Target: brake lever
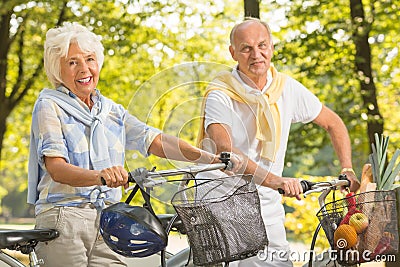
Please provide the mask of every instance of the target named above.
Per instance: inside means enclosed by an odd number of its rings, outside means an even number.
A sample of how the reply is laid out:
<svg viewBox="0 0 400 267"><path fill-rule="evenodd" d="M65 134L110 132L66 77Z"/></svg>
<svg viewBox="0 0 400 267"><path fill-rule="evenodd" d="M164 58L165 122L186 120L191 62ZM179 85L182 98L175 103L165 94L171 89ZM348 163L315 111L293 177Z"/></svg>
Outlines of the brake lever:
<svg viewBox="0 0 400 267"><path fill-rule="evenodd" d="M231 153L229 152L221 152L220 155L219 160L220 158L221 162L225 164L225 166L224 170L231 170L233 167L233 163L231 161Z"/></svg>

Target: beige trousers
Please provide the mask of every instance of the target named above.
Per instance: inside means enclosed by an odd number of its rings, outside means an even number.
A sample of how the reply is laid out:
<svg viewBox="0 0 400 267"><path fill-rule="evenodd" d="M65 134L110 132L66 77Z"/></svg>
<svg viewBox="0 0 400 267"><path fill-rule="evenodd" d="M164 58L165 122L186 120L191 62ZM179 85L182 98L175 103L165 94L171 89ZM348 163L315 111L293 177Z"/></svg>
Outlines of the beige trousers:
<svg viewBox="0 0 400 267"><path fill-rule="evenodd" d="M83 208L73 207L57 207L36 216L36 223L35 228L50 228L57 229L60 233L59 237L49 242L39 242L36 248L38 258L44 260L44 266L53 267L73 266L80 267L89 266L87 267L123 266L127 266L124 262L124 257L114 252L105 244L99 231L99 221L100 213L93 207L87 205Z"/></svg>

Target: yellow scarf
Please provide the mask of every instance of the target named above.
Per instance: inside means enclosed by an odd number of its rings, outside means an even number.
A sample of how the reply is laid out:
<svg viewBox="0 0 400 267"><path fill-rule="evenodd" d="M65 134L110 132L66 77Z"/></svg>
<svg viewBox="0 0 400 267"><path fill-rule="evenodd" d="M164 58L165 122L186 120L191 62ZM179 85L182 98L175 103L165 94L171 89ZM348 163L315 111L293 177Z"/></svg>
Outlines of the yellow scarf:
<svg viewBox="0 0 400 267"><path fill-rule="evenodd" d="M234 100L243 103L257 104L257 130L256 137L262 144L261 157L265 158L271 161L275 161L275 157L280 144L281 126L280 116L277 101L282 93L286 78L284 74L277 72L275 68L271 66L273 81L266 93L261 96L247 93L244 87L237 79L232 76L231 72L227 71L220 72L212 82L208 86L203 101L201 111L201 125L198 136L197 145L201 148L202 141L206 136L204 125L204 110L207 97L210 92L216 90L222 91Z"/></svg>

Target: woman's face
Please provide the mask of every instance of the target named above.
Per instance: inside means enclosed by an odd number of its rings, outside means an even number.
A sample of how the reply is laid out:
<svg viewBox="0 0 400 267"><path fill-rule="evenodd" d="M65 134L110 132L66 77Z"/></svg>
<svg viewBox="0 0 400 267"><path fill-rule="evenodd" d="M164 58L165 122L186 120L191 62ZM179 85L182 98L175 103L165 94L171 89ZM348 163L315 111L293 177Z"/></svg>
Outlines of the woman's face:
<svg viewBox="0 0 400 267"><path fill-rule="evenodd" d="M79 47L77 43L71 43L69 48L68 55L60 59L61 67L61 76L63 84L66 87L83 101L90 99L90 95L96 87L99 79L99 69L97 60L95 52L83 52Z"/></svg>

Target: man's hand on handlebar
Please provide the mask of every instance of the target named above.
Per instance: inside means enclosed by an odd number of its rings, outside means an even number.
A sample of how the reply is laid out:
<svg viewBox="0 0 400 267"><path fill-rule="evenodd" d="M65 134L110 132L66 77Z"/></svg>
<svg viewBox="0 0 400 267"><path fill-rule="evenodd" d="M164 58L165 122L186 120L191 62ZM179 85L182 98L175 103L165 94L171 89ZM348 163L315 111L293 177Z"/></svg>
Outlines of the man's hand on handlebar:
<svg viewBox="0 0 400 267"><path fill-rule="evenodd" d="M263 182L263 185L269 187L273 189L278 190L278 192L286 197L296 197L296 199L301 200L301 196L299 196L303 193L303 189L299 179L295 178L278 176L271 173L269 173L266 178Z"/></svg>
<svg viewBox="0 0 400 267"><path fill-rule="evenodd" d="M303 190L299 179L295 178L293 178L281 177L281 185L278 187L284 192L284 196L289 197L296 197L297 200L301 200L301 196L300 196L303 192Z"/></svg>
<svg viewBox="0 0 400 267"><path fill-rule="evenodd" d="M351 192L355 192L359 189L360 185L360 183L355 174L354 171L350 170L348 171L341 172L346 175L348 180L350 181L350 185L349 189ZM342 188L342 191L346 189L344 188Z"/></svg>
<svg viewBox="0 0 400 267"><path fill-rule="evenodd" d="M330 190L326 192L328 192L328 194L331 189L335 190L340 187L342 191L343 188L348 189L350 185L351 187L351 182L347 177L345 174L340 174L338 178L330 181L314 182L306 180L302 180L291 178L285 178L299 181L301 189L301 193L305 198L306 194L308 194L312 192L321 192L325 190ZM296 194L291 192L291 188L289 193L285 193L289 190L285 190L281 188L278 188L279 193L284 195L287 196L296 196L296 198L300 200ZM285 185L282 186L285 187Z"/></svg>

